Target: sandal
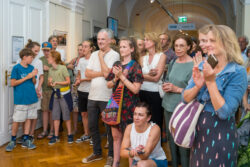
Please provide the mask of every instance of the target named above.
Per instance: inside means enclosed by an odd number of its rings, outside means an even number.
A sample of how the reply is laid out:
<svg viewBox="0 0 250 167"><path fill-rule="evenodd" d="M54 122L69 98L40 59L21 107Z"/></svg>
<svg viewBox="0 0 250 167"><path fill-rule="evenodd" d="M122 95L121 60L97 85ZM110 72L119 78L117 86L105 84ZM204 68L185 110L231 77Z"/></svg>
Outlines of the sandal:
<svg viewBox="0 0 250 167"><path fill-rule="evenodd" d="M54 132L50 132L48 136L46 137L49 139L50 139L54 136Z"/></svg>
<svg viewBox="0 0 250 167"><path fill-rule="evenodd" d="M38 135L37 138L38 139L42 139L46 137L48 135L47 132L44 131Z"/></svg>

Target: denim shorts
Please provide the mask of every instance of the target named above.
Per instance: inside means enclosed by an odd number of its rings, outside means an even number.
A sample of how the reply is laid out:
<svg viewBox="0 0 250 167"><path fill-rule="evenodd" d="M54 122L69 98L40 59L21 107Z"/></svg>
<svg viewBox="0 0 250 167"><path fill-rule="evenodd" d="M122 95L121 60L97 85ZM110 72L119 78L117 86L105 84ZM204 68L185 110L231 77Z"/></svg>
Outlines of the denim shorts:
<svg viewBox="0 0 250 167"><path fill-rule="evenodd" d="M153 158L152 160L156 163L157 167L167 167L168 165L167 159L163 160L158 160ZM138 161L133 159L132 166L132 167L137 165L137 163Z"/></svg>

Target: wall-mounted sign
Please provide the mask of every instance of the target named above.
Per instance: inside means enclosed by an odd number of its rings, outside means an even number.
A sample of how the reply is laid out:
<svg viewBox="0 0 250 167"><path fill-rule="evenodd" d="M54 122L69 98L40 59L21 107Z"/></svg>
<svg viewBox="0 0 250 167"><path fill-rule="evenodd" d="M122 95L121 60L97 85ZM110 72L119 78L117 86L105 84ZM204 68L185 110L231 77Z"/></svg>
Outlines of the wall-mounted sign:
<svg viewBox="0 0 250 167"><path fill-rule="evenodd" d="M19 53L24 47L24 37L22 36L12 36L12 63L16 63L19 58Z"/></svg>
<svg viewBox="0 0 250 167"><path fill-rule="evenodd" d="M178 22L181 23L187 23L187 16L179 16L178 18Z"/></svg>
<svg viewBox="0 0 250 167"><path fill-rule="evenodd" d="M168 24L168 30L195 30L196 29L195 24L191 23L187 23L185 24Z"/></svg>

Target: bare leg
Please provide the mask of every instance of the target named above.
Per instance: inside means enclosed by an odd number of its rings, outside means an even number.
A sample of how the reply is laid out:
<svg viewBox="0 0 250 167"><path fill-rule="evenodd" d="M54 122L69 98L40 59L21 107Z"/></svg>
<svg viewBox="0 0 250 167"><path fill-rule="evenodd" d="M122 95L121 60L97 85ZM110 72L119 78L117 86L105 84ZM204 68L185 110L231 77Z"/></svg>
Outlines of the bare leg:
<svg viewBox="0 0 250 167"><path fill-rule="evenodd" d="M28 119L25 121L24 128L25 126L24 131L25 136L26 135L29 135L29 133L31 125L31 121L32 120Z"/></svg>
<svg viewBox="0 0 250 167"><path fill-rule="evenodd" d="M48 129L49 115L49 111L43 111L42 115L43 117L43 132L46 132Z"/></svg>
<svg viewBox="0 0 250 167"><path fill-rule="evenodd" d="M88 113L86 112L81 112L83 127L84 125L84 134L88 136L89 136L88 120Z"/></svg>
<svg viewBox="0 0 250 167"><path fill-rule="evenodd" d="M117 165L118 162L119 164L120 160L120 151L122 139L122 132L116 127L111 126L113 127L111 127L113 139L113 148L114 156L113 167L116 167Z"/></svg>
<svg viewBox="0 0 250 167"><path fill-rule="evenodd" d="M16 136L18 130L19 124L19 122L13 122L12 127L12 136Z"/></svg>
<svg viewBox="0 0 250 167"><path fill-rule="evenodd" d="M66 121L66 126L68 133L68 135L71 135L72 134L71 129L71 120L66 120L65 123Z"/></svg>
<svg viewBox="0 0 250 167"><path fill-rule="evenodd" d="M78 131L77 130L78 116L78 114L79 114L77 109L74 109L73 114L73 122L74 132L73 130L74 134Z"/></svg>
<svg viewBox="0 0 250 167"><path fill-rule="evenodd" d="M31 129L29 135L32 136L34 135L35 127L36 129L37 119L32 119L31 122Z"/></svg>
<svg viewBox="0 0 250 167"><path fill-rule="evenodd" d="M60 120L54 120L54 125L55 133L54 131L55 136L59 137L57 136L59 136L59 132Z"/></svg>
<svg viewBox="0 0 250 167"><path fill-rule="evenodd" d="M52 112L49 112L49 116L50 124L50 133L54 131L54 121L52 119Z"/></svg>

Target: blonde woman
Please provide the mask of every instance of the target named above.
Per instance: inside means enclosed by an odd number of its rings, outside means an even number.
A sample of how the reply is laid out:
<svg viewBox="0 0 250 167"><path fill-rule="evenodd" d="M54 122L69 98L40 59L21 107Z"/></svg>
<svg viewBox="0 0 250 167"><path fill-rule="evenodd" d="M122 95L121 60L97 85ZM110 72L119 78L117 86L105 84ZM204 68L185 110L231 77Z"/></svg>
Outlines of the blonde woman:
<svg viewBox="0 0 250 167"><path fill-rule="evenodd" d="M229 27L222 25L207 25L202 29L206 29L208 42L207 44L208 54L209 55L213 53L218 60L217 66L213 69L207 61L200 63L199 65L195 63L193 70L192 79L184 91L183 98L185 102L189 102L194 99L196 99L200 102L205 104L203 112L201 112L196 128L196 134L194 143L190 153L190 166L222 166L220 167L236 166L238 146L234 115L237 110L243 96L247 87L247 77L245 68L242 65L243 61L235 33Z"/></svg>
<svg viewBox="0 0 250 167"><path fill-rule="evenodd" d="M146 51L147 51L146 55L142 57L141 58L140 63L141 61L142 70L144 78L144 81L141 87L140 94L140 100L147 103L150 107L152 111L152 116L151 118L153 122L157 124L160 128L162 128L163 116L163 110L161 106L161 102L162 100L159 93L159 82L165 67L166 61L166 57L161 51L160 42L158 36L158 34L154 33L146 33L145 36L144 42Z"/></svg>

